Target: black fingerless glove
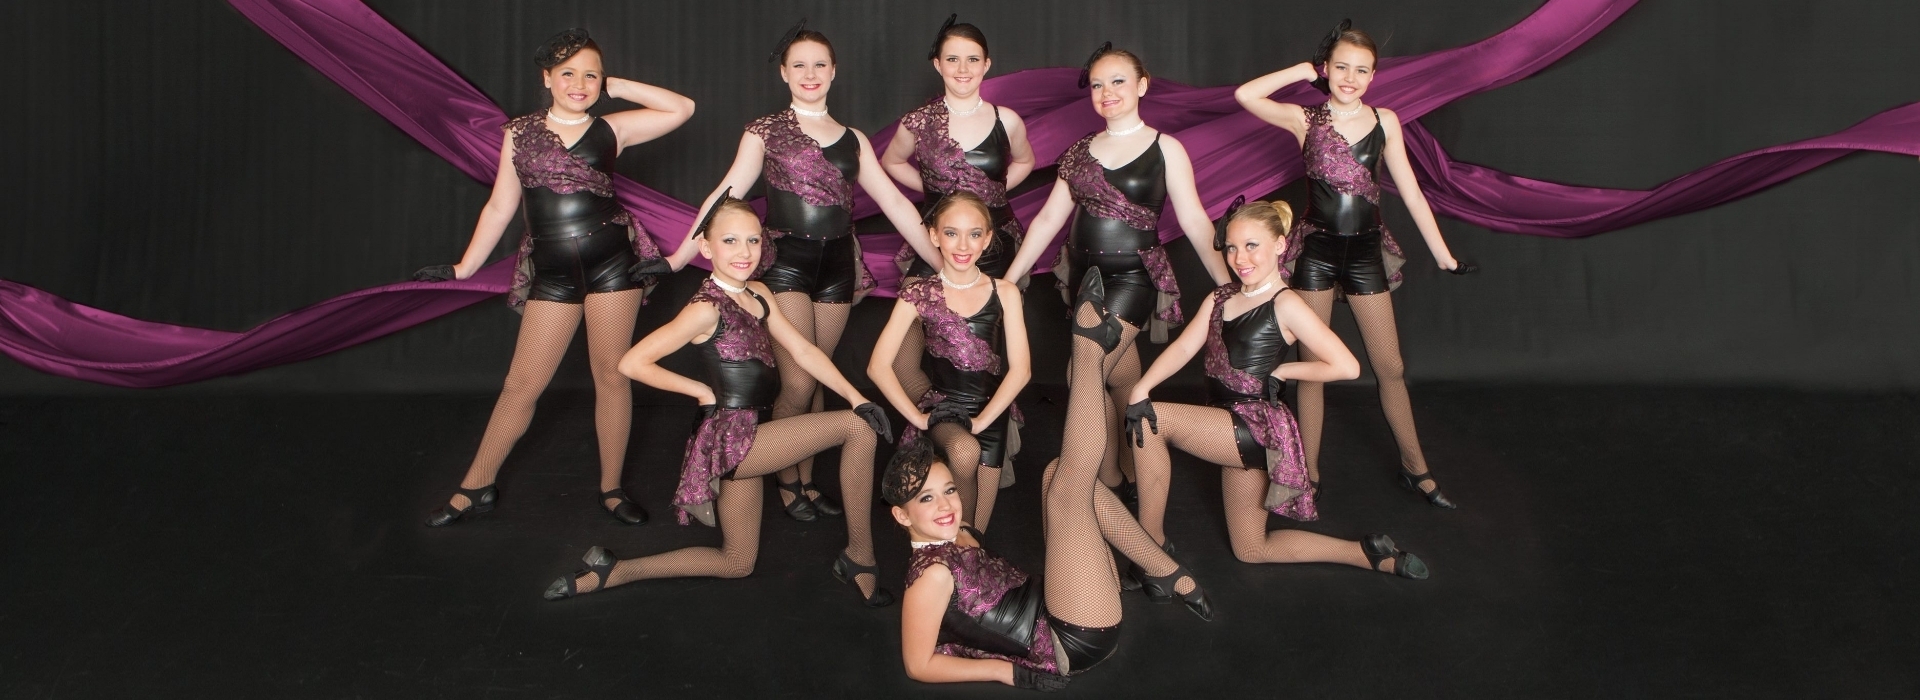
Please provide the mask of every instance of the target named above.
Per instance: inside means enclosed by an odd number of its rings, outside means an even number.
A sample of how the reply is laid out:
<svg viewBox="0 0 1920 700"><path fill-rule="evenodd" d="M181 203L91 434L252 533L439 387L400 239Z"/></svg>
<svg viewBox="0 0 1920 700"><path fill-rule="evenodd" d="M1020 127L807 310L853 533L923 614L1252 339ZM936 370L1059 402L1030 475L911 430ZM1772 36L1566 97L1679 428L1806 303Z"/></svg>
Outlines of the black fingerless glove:
<svg viewBox="0 0 1920 700"><path fill-rule="evenodd" d="M1263 398L1269 404L1280 404L1283 400L1288 381L1269 374L1264 379Z"/></svg>
<svg viewBox="0 0 1920 700"><path fill-rule="evenodd" d="M1455 275L1467 275L1477 273L1479 269L1477 265L1463 260L1456 260L1456 267L1448 272Z"/></svg>
<svg viewBox="0 0 1920 700"><path fill-rule="evenodd" d="M1128 406L1125 413L1124 425L1126 434L1130 442L1134 443L1134 447L1144 447L1144 435L1146 429L1150 429L1157 435L1157 416L1154 410L1151 400L1144 400Z"/></svg>
<svg viewBox="0 0 1920 700"><path fill-rule="evenodd" d="M1018 688L1048 692L1063 690L1068 686L1070 679L1066 676L1036 671L1015 663L1013 674L1014 686Z"/></svg>
<svg viewBox="0 0 1920 700"><path fill-rule="evenodd" d="M411 280L417 282L440 282L458 279L453 266L443 264L424 267L413 273Z"/></svg>
<svg viewBox="0 0 1920 700"><path fill-rule="evenodd" d="M641 260L629 267L627 272L630 279L634 282L650 286L655 278L671 274L673 270L670 263L664 258L650 258Z"/></svg>
<svg viewBox="0 0 1920 700"><path fill-rule="evenodd" d="M854 408L853 411L866 422L882 442L891 442L893 438L889 420L883 409L872 402L866 402Z"/></svg>
<svg viewBox="0 0 1920 700"><path fill-rule="evenodd" d="M936 424L949 422L961 424L963 428L971 430L972 422L972 416L964 406L949 400L943 400L932 408L927 421L929 429Z"/></svg>
<svg viewBox="0 0 1920 700"><path fill-rule="evenodd" d="M1320 45L1311 59L1310 64L1323 71L1341 34L1352 28L1351 19L1343 19L1334 30L1324 37ZM1331 90L1327 80L1324 76L1319 76L1310 84L1316 89L1324 94L1330 94Z"/></svg>
<svg viewBox="0 0 1920 700"><path fill-rule="evenodd" d="M692 433L697 433L707 420L713 416L717 410L717 404L701 404L693 420L692 427Z"/></svg>

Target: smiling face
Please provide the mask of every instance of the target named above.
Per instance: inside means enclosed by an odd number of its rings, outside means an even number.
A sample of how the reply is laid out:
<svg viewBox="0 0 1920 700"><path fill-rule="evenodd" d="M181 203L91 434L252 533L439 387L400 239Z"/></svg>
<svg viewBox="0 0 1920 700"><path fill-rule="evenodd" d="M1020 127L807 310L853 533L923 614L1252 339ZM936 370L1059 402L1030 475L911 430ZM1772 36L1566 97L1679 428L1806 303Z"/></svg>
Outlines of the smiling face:
<svg viewBox="0 0 1920 700"><path fill-rule="evenodd" d="M1243 286L1252 286L1271 278L1276 272L1280 256L1285 247L1283 238L1261 221L1249 219L1240 219L1229 222L1222 253L1228 265L1239 278Z"/></svg>
<svg viewBox="0 0 1920 700"><path fill-rule="evenodd" d="M991 60L986 55L986 50L973 40L957 36L947 38L942 44L939 54L933 61L935 70L941 75L948 97L970 101L978 93L979 87L991 65Z"/></svg>
<svg viewBox="0 0 1920 700"><path fill-rule="evenodd" d="M908 530L910 541L923 542L936 542L956 539L959 531L961 502L950 472L944 464L936 461L932 465L920 490L906 503L891 508L894 520Z"/></svg>
<svg viewBox="0 0 1920 700"><path fill-rule="evenodd" d="M758 265L762 250L761 239L763 235L760 220L749 210L730 207L716 214L699 242L701 255L712 262L713 273L734 286L744 286Z"/></svg>
<svg viewBox="0 0 1920 700"><path fill-rule="evenodd" d="M1376 58L1372 51L1350 43L1342 42L1335 46L1325 66L1328 83L1333 99L1344 104L1348 104L1359 101L1366 91L1374 76L1374 65Z"/></svg>
<svg viewBox="0 0 1920 700"><path fill-rule="evenodd" d="M824 101L832 83L836 70L831 51L826 45L813 41L800 40L791 44L787 50L780 71L781 79L788 84L794 100L804 104L814 104Z"/></svg>
<svg viewBox="0 0 1920 700"><path fill-rule="evenodd" d="M602 83L604 76L601 59L599 52L589 48L579 51L562 63L542 72L544 85L549 91L556 111L571 114L583 113L596 102L603 90Z"/></svg>
<svg viewBox="0 0 1920 700"><path fill-rule="evenodd" d="M940 213L933 226L929 227L933 243L941 252L946 269L951 271L948 278L962 282L972 278L970 271L977 262L979 255L991 241L990 217L980 206L970 203L959 203L949 206Z"/></svg>
<svg viewBox="0 0 1920 700"><path fill-rule="evenodd" d="M1111 120L1127 117L1137 110L1140 98L1146 94L1149 80L1141 75L1132 61L1122 55L1108 55L1095 62L1089 70L1090 95L1093 106L1102 117Z"/></svg>

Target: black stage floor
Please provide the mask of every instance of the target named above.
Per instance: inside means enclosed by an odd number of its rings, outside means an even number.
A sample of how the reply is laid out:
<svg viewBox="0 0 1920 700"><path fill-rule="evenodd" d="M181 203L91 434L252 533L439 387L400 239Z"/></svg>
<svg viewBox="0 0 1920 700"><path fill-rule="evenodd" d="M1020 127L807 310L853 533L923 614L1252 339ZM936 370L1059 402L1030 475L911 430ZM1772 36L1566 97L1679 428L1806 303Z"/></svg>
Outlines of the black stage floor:
<svg viewBox="0 0 1920 700"><path fill-rule="evenodd" d="M594 543L628 556L719 540L713 530L671 525L666 508L690 407L642 407L631 455L628 483L657 517L648 527L625 528L597 510L589 401L582 395L552 395L502 477L502 508L451 529L427 530L418 521L460 479L493 397L217 397L159 394L118 398L0 400L0 599L0 694L9 697L330 697L1009 696L1001 686L929 687L905 679L898 658L898 609L866 610L827 571L845 533L838 521L797 524L768 507L758 572L746 580L651 581L556 604L540 600L540 591ZM1419 583L1332 565L1258 566L1235 563L1225 540L1214 468L1179 458L1169 532L1219 608L1214 623L1130 595L1121 649L1109 663L1076 680L1068 696L1178 696L1209 689L1277 697L1916 697L1916 582L1917 398L1719 389L1418 387L1414 390L1429 458L1462 511L1436 511L1389 481L1396 458L1368 388L1333 389L1324 520L1305 527L1347 538L1381 530L1430 561L1434 578ZM1002 551L1031 570L1039 565L1037 472L1058 446L1060 390L1040 387L1023 398L1032 423L1018 485L1001 497L992 533ZM883 578L897 591L907 556L903 535L879 527Z"/></svg>

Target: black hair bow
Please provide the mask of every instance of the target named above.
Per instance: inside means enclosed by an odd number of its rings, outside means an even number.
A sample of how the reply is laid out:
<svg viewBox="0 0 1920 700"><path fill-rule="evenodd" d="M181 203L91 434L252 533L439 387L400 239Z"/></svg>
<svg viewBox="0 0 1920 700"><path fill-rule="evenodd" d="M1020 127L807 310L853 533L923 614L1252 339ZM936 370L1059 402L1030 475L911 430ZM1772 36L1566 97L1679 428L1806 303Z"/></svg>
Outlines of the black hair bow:
<svg viewBox="0 0 1920 700"><path fill-rule="evenodd" d="M1214 222L1215 230L1215 236L1213 246L1216 251L1223 250L1225 245L1227 225L1238 209L1245 205L1247 200L1245 195L1238 195L1224 212L1221 217Z"/></svg>
<svg viewBox="0 0 1920 700"><path fill-rule="evenodd" d="M707 210L689 237L694 238L703 234L709 227L717 211L731 196L731 186L728 186Z"/></svg>
<svg viewBox="0 0 1920 700"><path fill-rule="evenodd" d="M1097 59L1112 49L1112 43L1109 41L1104 43L1092 53L1083 65L1082 69L1079 75L1078 84L1079 88L1086 89L1091 86L1091 67Z"/></svg>
<svg viewBox="0 0 1920 700"><path fill-rule="evenodd" d="M1310 62L1315 67L1323 70L1342 34L1351 29L1352 23L1350 19L1344 17L1332 32L1325 36ZM1330 94L1330 88L1327 79L1323 76L1318 76L1310 85L1324 94Z"/></svg>
<svg viewBox="0 0 1920 700"><path fill-rule="evenodd" d="M954 26L957 21L957 13L949 15L938 30L934 41L929 53L928 59L938 59L940 50L946 36L947 30Z"/></svg>
<svg viewBox="0 0 1920 700"><path fill-rule="evenodd" d="M783 62L787 50L797 37L805 28L808 19L803 17L784 34L768 58L768 63L779 64Z"/></svg>
<svg viewBox="0 0 1920 700"><path fill-rule="evenodd" d="M554 35L535 52L534 61L542 69L550 69L562 63L575 54L591 40L587 31L583 28L571 28Z"/></svg>

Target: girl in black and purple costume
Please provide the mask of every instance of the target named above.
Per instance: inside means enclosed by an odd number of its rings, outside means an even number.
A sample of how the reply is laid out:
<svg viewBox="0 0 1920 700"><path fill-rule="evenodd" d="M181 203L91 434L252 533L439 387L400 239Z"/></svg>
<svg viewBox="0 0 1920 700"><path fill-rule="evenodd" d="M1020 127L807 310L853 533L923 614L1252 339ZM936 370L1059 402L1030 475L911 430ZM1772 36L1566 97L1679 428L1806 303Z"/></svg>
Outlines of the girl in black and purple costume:
<svg viewBox="0 0 1920 700"><path fill-rule="evenodd" d="M910 442L923 430L942 447L960 490L963 522L985 531L1001 481L999 475L1018 448L1013 402L1031 375L1022 296L1015 284L992 277L976 264L994 244L993 217L986 203L970 193L960 192L947 195L931 209L929 230L943 257L942 270L904 284L889 322L879 336L867 371L875 384L911 424L902 433L902 444ZM902 337L918 331L922 323L928 330L922 355L911 358L931 381L917 395L894 373Z"/></svg>
<svg viewBox="0 0 1920 700"><path fill-rule="evenodd" d="M920 231L920 216L878 164L865 135L832 119L825 103L838 66L828 37L805 27L805 20L788 32L769 59L780 64L780 76L790 87L792 106L753 121L745 129L732 167L701 207L708 208L727 191L745 194L764 173L766 180L766 245L770 248L754 278L767 285L783 315L806 341L831 357L844 330L853 304L875 285L862 262L852 220L853 186L858 183L900 231ZM771 415L777 420L823 409L816 379L793 363L786 347L776 345L782 388ZM789 515L801 521L814 520L818 514L839 515L843 507L813 487L811 459L781 473L781 494ZM669 259L673 269L679 269L692 260L694 246L683 246ZM928 260L937 255L923 236L909 236L909 242Z"/></svg>
<svg viewBox="0 0 1920 700"><path fill-rule="evenodd" d="M1074 405L1079 405L1078 394L1110 387L1113 393L1087 402L1083 409L1106 417L1107 429L1067 435L1061 452L1068 459L1090 455L1101 459L1100 480L1112 488L1121 484L1118 406L1140 376L1140 362L1133 338L1145 328L1156 342L1165 342L1168 328L1181 322L1177 285L1157 232L1163 204L1171 202L1179 223L1217 286L1229 281L1225 267L1211 251L1213 227L1199 199L1190 160L1178 140L1149 128L1139 117L1139 103L1149 87L1149 76L1137 56L1106 44L1090 56L1082 81L1097 112L1106 119L1107 129L1077 141L1059 158L1057 183L1006 275L1014 280L1026 274L1072 215L1072 232L1053 268L1069 289L1082 288L1089 279L1103 288L1103 297L1094 300L1100 318L1113 320L1113 330L1086 354L1076 349L1071 362L1089 365L1094 375L1087 385L1074 384ZM1097 320L1076 320L1080 326L1095 325Z"/></svg>
<svg viewBox="0 0 1920 700"><path fill-rule="evenodd" d="M614 517L628 524L644 524L648 513L629 499L620 487L632 411L631 386L615 365L632 340L637 311L654 271L665 269L651 238L614 197L612 176L615 159L622 149L660 137L684 123L694 111L693 101L663 88L604 75L599 49L584 30L572 29L553 37L534 57L553 102L548 109L507 121L496 182L460 263L428 267L414 274L419 282L469 278L482 267L523 202L528 232L521 242L510 304L525 308L511 367L477 452L456 494L427 519L427 526L448 526L469 513L490 511L497 502L496 476L515 443L527 430L538 398L552 377L584 316L596 397L595 426L599 441L601 503ZM603 93L647 106L597 117L587 113Z"/></svg>
<svg viewBox="0 0 1920 700"><path fill-rule="evenodd" d="M1357 360L1305 302L1282 282L1278 263L1292 210L1285 202L1255 202L1230 214L1220 243L1226 262L1242 281L1218 287L1198 310L1209 323L1190 327L1168 347L1133 388L1125 418L1140 482L1139 522L1157 542L1166 542L1163 525L1170 475L1169 445L1219 466L1228 533L1236 557L1247 563L1331 562L1391 572L1406 578L1426 579L1427 567L1417 556L1398 550L1390 537L1375 534L1356 542L1298 530L1266 531L1267 512L1302 521L1317 520L1314 485L1309 481L1297 423L1280 398L1287 380L1332 381L1352 379L1360 373ZM1207 370L1208 406L1151 402L1148 393L1201 353ZM1298 343L1309 360L1283 362L1289 349Z"/></svg>
<svg viewBox="0 0 1920 700"><path fill-rule="evenodd" d="M736 578L752 573L757 554L763 488L758 478L834 446L841 449L840 478L846 501L848 544L831 568L836 577L857 587L866 604L875 608L892 602L892 595L877 586L870 529L873 452L877 441L891 433L883 410L863 398L820 350L808 344L775 304L768 304L769 287L748 279L759 266L763 234L759 218L746 203L724 195L695 229L701 254L712 260L713 273L677 317L633 346L618 367L628 377L660 389L691 396L702 406L703 418L688 443L675 500L683 524L691 517L722 529L723 547L694 547L621 562L598 546L582 557L589 570L556 580L545 594L553 600L644 579L697 576ZM769 411L780 387L776 368L789 363L810 373L856 408L773 419ZM661 368L657 361L689 344L696 346L707 371L704 383ZM775 358L774 342L786 347L788 357Z"/></svg>

